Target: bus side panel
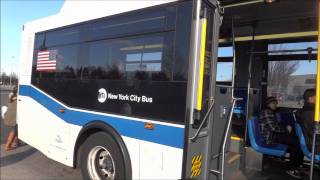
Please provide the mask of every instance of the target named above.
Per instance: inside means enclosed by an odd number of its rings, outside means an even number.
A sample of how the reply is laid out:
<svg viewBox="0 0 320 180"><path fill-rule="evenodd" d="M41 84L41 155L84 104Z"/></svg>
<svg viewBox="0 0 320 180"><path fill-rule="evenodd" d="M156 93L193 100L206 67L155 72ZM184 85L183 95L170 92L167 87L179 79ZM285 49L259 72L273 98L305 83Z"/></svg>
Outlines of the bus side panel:
<svg viewBox="0 0 320 180"><path fill-rule="evenodd" d="M177 148L149 142L145 141L141 141L140 150L141 148L140 155L140 179L181 179L182 162L183 154L183 149Z"/></svg>
<svg viewBox="0 0 320 180"><path fill-rule="evenodd" d="M30 84L31 82L32 63L33 55L34 42L35 34L33 33L27 33L23 32L22 38L21 53L19 65L20 65L19 74L20 75L19 79L19 83L22 84Z"/></svg>
<svg viewBox="0 0 320 180"><path fill-rule="evenodd" d="M47 109L31 98L26 96L20 96L21 102L20 100L19 117L22 119L19 124L19 138L40 151L48 157L54 160L71 167L73 166L73 155L76 139L81 129L81 126L70 124L61 119ZM182 159L183 153L182 149L136 139L128 137L122 136L129 152L132 166L132 178L135 179L139 178L144 179L149 179L154 177L163 178L177 179L181 177Z"/></svg>
<svg viewBox="0 0 320 180"><path fill-rule="evenodd" d="M18 134L19 138L33 147L37 149L50 158L69 166L73 166L73 151L76 139L81 128L80 126L69 124L62 120L30 97L19 95L19 98L17 112ZM31 33L23 32L21 50L21 54L19 74L19 85L30 85L31 81L33 54L35 34ZM69 128L72 127L72 134L70 134Z"/></svg>
<svg viewBox="0 0 320 180"><path fill-rule="evenodd" d="M19 122L18 126L19 134L19 138L40 151L47 156L55 160L68 166L73 166L73 151L75 139L74 139L78 134L81 128L80 126L73 125L72 132L73 136L70 136L70 128L71 124L67 123L61 119L51 112L46 108L31 98L24 96L19 96L20 101L18 110Z"/></svg>
<svg viewBox="0 0 320 180"><path fill-rule="evenodd" d="M82 127L68 123L58 117L43 106L31 98L26 96L20 96L19 111L18 113L20 118L19 129L19 138L33 147L40 151L49 158L71 167L74 165L73 162L75 144L78 137L80 131ZM132 166L132 171L133 179L139 178L139 160L140 140L123 136L122 136L130 155Z"/></svg>
<svg viewBox="0 0 320 180"><path fill-rule="evenodd" d="M43 130L46 130L42 126L42 121L39 121L40 117L43 116L43 112L39 111L39 109L43 109L38 107L34 104L32 99L28 97L19 95L19 101L17 110L18 126L18 138L35 148L43 152L45 152L46 148L43 143L42 137L44 137L48 134Z"/></svg>
<svg viewBox="0 0 320 180"><path fill-rule="evenodd" d="M140 164L139 160L140 158L140 143L141 141L136 139L124 136L121 136L126 146L129 153L130 158L131 162L132 172L132 179L139 179L140 177L140 172L139 174L140 168L139 170Z"/></svg>

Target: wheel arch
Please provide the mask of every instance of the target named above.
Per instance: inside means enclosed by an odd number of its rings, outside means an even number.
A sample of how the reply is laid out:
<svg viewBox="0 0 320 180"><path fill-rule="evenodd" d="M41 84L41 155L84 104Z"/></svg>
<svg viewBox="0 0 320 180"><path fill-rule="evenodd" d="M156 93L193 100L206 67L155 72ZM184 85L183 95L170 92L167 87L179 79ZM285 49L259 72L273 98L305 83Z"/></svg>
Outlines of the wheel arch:
<svg viewBox="0 0 320 180"><path fill-rule="evenodd" d="M74 168L78 167L79 165L79 151L81 146L88 137L93 134L102 131L107 133L111 135L115 140L121 150L122 155L123 155L125 167L126 179L131 179L132 177L132 172L131 161L129 153L127 148L122 138L118 132L110 125L105 122L97 120L96 121L92 121L83 126L83 127L79 133L76 141L73 156L73 164Z"/></svg>

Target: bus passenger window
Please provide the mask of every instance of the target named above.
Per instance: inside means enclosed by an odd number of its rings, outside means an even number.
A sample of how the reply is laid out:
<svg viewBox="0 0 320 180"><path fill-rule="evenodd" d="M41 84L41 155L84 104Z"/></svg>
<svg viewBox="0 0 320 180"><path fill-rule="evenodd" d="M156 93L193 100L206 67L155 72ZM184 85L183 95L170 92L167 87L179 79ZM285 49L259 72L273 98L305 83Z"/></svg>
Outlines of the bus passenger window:
<svg viewBox="0 0 320 180"><path fill-rule="evenodd" d="M278 98L279 107L296 108L302 108L303 104L303 100L302 96L305 90L311 88L315 88L316 68L316 61L313 60L309 62L308 60L300 60L296 61L269 61L268 66L268 85L267 92L268 96L273 96Z"/></svg>
<svg viewBox="0 0 320 180"><path fill-rule="evenodd" d="M217 65L217 70L216 81L219 82L231 82L232 80L232 69L233 63L231 62L218 62Z"/></svg>
<svg viewBox="0 0 320 180"><path fill-rule="evenodd" d="M231 83L232 79L232 70L233 64L232 60L233 54L233 48L229 46L225 46L227 47L219 47L218 50L218 59L216 76L216 80L218 84L229 85Z"/></svg>
<svg viewBox="0 0 320 180"><path fill-rule="evenodd" d="M55 69L49 72L38 72L34 69L32 79L33 84L69 106L74 107L111 113L142 117L183 123L185 119L186 88L187 84L186 80L182 81L175 81L173 78L173 65L175 64L173 43L174 36L174 32L157 33L135 36L107 39L54 46L47 46L48 50L56 53L56 58L57 64ZM123 98L122 100L116 99L110 99L105 103L99 103L96 96L99 89L104 88L109 93L123 97L131 97L131 99ZM35 48L35 55L34 66L36 66L36 54L39 50ZM184 66L188 61L178 62ZM134 97L143 97L144 99L140 100ZM41 40L40 34L37 39Z"/></svg>
<svg viewBox="0 0 320 180"><path fill-rule="evenodd" d="M101 76L96 78L103 79L117 79L156 80L159 74L164 74L162 80L168 79L166 75L170 74L167 68L162 68L162 66L165 66L165 60L163 57L164 46L163 44L166 34L156 36L136 38L128 38L116 40L108 40L90 43L89 46L89 64L90 64L87 68L92 71L96 71L98 70L102 71Z"/></svg>
<svg viewBox="0 0 320 180"><path fill-rule="evenodd" d="M305 41L307 42L272 43L268 44L268 60L269 58L268 67L268 80L267 95L277 97L280 107L293 108L302 108L303 104L303 100L302 96L305 90L311 88L315 88L316 69L317 43L316 41Z"/></svg>

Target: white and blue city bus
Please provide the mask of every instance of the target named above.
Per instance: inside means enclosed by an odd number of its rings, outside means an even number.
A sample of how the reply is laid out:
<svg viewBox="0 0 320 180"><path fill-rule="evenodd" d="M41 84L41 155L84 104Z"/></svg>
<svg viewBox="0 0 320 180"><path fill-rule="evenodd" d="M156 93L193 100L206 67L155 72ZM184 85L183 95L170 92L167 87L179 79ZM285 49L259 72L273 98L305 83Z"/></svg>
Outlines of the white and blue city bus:
<svg viewBox="0 0 320 180"><path fill-rule="evenodd" d="M215 59L213 51L217 51L217 41L221 10L216 0L192 1L178 1L172 0L162 1L75 1L67 0L58 14L28 23L23 26L23 31L18 110L19 138L40 151L48 157L71 167L79 167L85 179L127 179L171 178L179 179L191 173L192 168L187 172L182 171L187 164L186 138L187 134L186 128L193 116L198 120L203 117L211 103L209 98L210 65L214 66ZM199 165L193 176L202 176Z"/></svg>
<svg viewBox="0 0 320 180"><path fill-rule="evenodd" d="M251 122L257 118L263 100L268 96L275 96L279 99L280 115L290 120L293 111L302 107L301 95L305 89L315 88L317 71L318 5L317 0L283 0L279 1L257 0L217 0L105 1L77 1L67 0L58 14L25 24L23 28L22 50L19 86L18 117L19 138L40 151L48 157L71 167L80 168L84 179L253 179L266 178L259 171L266 169L269 178L288 178L284 173L287 154L286 149L281 150L281 155L271 155L252 133ZM283 74L276 68L286 65L295 67L291 73ZM310 154L306 154L305 164L309 164ZM315 165L315 170L319 170L319 165Z"/></svg>

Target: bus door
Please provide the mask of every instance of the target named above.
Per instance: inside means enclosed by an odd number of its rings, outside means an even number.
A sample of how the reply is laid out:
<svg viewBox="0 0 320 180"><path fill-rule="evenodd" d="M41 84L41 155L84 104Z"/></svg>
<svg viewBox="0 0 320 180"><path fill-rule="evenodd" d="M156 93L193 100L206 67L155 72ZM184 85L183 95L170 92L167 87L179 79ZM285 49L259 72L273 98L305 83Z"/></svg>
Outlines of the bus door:
<svg viewBox="0 0 320 180"><path fill-rule="evenodd" d="M194 14L192 26L192 41L189 68L188 86L187 113L187 122L185 134L185 143L182 175L183 179L219 179L223 177L224 165L224 157L228 138L225 135L229 133L225 130L230 126L229 120L231 119L232 107L232 86L216 86L216 70L217 54L219 34L219 28L221 24L221 10L216 0L211 1L194 1Z"/></svg>

